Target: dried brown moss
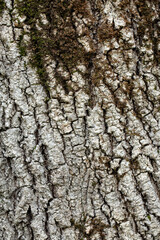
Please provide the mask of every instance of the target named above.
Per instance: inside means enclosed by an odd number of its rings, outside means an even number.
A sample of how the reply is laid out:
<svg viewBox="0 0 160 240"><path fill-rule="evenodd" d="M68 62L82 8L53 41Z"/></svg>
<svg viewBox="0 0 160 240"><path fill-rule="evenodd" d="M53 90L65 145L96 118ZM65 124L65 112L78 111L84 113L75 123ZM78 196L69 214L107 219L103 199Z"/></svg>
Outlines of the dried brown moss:
<svg viewBox="0 0 160 240"><path fill-rule="evenodd" d="M85 64L87 66L92 53L86 51L82 44L79 43L76 29L73 18L73 15L80 15L83 17L87 18L91 17L89 10L87 0L69 1L63 1L55 0L54 2L50 0L44 1L26 0L22 2L17 0L17 7L20 15L24 15L26 17L25 24L31 26L30 33L30 42L27 47L27 49L32 50L32 66L37 67L37 72L39 75L42 84L47 86L46 82L50 79L49 78L45 70L45 56L48 55L53 59L56 59L57 67L61 64L66 72L67 70L70 74L75 70L75 66L79 63ZM47 18L48 22L47 26L42 23L41 18L41 14L45 14ZM20 52L24 55L25 50L22 45L22 37L19 43ZM67 83L64 83L65 79L61 79L62 85L68 93ZM60 79L59 73L55 73L58 80ZM41 29L40 31L37 27L37 22ZM86 31L83 35L87 34Z"/></svg>
<svg viewBox="0 0 160 240"><path fill-rule="evenodd" d="M101 240L105 239L105 235L104 231L107 227L108 229L108 225L103 223L100 219L96 218L91 219L90 223L89 224L87 220L86 216L85 216L82 221L78 222L76 222L72 219L71 218L71 223L75 228L79 230L81 239L86 238L84 239L91 240L94 235L98 233L100 237ZM88 223L90 226L90 228L89 232L86 232L86 223L88 227Z"/></svg>
<svg viewBox="0 0 160 240"><path fill-rule="evenodd" d="M81 73L86 80L86 86L93 85L91 86L98 85L102 79L103 80L105 73L105 69L109 65L106 63L98 64L97 54L98 44L107 41L111 42L113 38L118 42L122 37L119 30L115 29L114 24L109 23L107 20L100 24L97 24L97 16L100 16L102 4L101 1L81 0L74 0L70 1L66 0L54 0L56 1L48 0L44 1L40 0L23 0L25 1L16 0L18 13L26 17L24 24L30 26L30 42L26 45L23 39L23 32L19 42L19 48L21 55L25 55L28 50L33 53L31 59L32 66L37 68L37 72L40 78L42 84L45 88L48 95L49 95L49 77L45 68L46 62L46 56L48 56L56 62L55 76L57 80L57 83L61 84L66 92L67 93L72 90L68 83L71 79L72 73L79 70L75 67L80 64L83 64L87 69L85 73ZM142 40L146 31L152 43L156 62L158 58L157 39L153 33L158 24L152 20L154 12L149 6L147 1L136 0L134 3L137 7L139 14L137 25L137 37ZM89 23L85 23L85 27L81 34L77 33L76 19L87 19ZM133 19L134 19L134 12L129 6L130 2L127 0L123 0L120 4L121 10L123 13L127 7L128 8ZM90 50L86 51L85 47L80 43L79 39L85 36L90 46ZM60 66L68 73L66 78L57 70ZM48 24L44 24L42 18L42 14L44 14L48 20ZM148 2L152 5L158 4L156 0ZM105 64L105 68L102 68L103 64Z"/></svg>

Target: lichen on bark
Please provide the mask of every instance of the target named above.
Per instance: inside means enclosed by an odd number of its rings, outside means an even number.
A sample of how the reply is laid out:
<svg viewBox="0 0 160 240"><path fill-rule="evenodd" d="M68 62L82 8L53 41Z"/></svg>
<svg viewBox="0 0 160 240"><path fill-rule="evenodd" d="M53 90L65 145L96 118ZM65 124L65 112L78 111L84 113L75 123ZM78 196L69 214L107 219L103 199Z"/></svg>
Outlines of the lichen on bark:
<svg viewBox="0 0 160 240"><path fill-rule="evenodd" d="M1 15L0 28L0 130L0 239L5 240L110 240L117 239L130 240L160 240L160 163L160 123L160 96L159 69L157 65L157 53L158 10L157 1L132 1L107 0L83 1L35 1L31 0L19 1L5 0L5 8ZM149 19L144 15L143 10L147 11ZM141 22L145 27L141 34Z"/></svg>

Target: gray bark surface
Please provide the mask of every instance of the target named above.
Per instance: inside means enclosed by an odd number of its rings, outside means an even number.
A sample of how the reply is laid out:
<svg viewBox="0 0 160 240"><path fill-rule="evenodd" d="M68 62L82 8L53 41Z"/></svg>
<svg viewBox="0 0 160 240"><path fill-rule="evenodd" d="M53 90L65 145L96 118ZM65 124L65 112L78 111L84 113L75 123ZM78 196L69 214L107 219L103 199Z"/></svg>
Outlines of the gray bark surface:
<svg viewBox="0 0 160 240"><path fill-rule="evenodd" d="M0 239L5 240L119 240L160 240L160 90L157 43L158 33L158 6L156 1L145 1L152 15L152 30L146 26L141 37L138 28L144 18L133 0L129 2L130 9L122 11L121 1L98 1L101 7L99 12L95 10L90 1L89 8L95 19L95 28L88 28L96 48L92 63L88 68L90 72L87 79L78 71L70 72L71 78L67 80L72 89L67 93L61 83L54 76L57 60L46 56L46 70L50 80L48 81L50 96L49 98L39 79L36 69L30 65L31 50L27 50L27 56L21 56L18 46L18 39L23 29L29 29L22 16L18 14L14 1L6 0L6 6L0 17L0 152ZM112 32L109 39L100 41L96 34L98 30L104 23L108 24L108 32L111 26L122 36L118 41ZM75 23L77 34L81 35L89 20L77 16L73 19ZM90 42L87 35L78 39L87 52L91 51ZM86 71L86 65L75 63L82 73ZM96 76L96 67L101 70L102 76ZM60 74L65 77L68 73L59 68ZM48 24L46 17L42 15L43 24ZM22 23L22 28L17 26L17 18Z"/></svg>

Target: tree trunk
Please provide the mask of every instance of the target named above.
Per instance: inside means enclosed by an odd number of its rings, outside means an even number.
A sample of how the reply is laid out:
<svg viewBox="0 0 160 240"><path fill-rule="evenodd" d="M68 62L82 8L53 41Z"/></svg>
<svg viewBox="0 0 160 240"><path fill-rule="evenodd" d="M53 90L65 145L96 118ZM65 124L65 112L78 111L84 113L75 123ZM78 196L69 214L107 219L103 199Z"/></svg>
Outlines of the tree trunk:
<svg viewBox="0 0 160 240"><path fill-rule="evenodd" d="M160 235L160 89L158 62L158 32L160 24L158 17L158 0L74 0L70 1L50 0L15 0L0 0L0 68L1 72L0 77L0 140L1 151L0 172L0 239L7 240L140 240L160 240Z"/></svg>

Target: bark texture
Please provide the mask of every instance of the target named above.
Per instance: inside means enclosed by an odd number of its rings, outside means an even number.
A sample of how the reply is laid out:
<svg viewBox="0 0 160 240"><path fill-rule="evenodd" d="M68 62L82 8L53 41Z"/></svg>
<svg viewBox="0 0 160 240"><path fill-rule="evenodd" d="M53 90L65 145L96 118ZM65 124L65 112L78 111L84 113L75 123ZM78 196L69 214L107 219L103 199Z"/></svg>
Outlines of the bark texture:
<svg viewBox="0 0 160 240"><path fill-rule="evenodd" d="M123 0L93 1L38 1L27 0L23 2L11 0L0 0L0 25L0 135L0 239L5 240L127 240L160 240L160 89L158 61L158 31L160 23L158 13L158 1Z"/></svg>

